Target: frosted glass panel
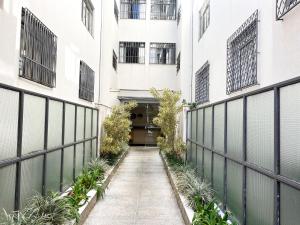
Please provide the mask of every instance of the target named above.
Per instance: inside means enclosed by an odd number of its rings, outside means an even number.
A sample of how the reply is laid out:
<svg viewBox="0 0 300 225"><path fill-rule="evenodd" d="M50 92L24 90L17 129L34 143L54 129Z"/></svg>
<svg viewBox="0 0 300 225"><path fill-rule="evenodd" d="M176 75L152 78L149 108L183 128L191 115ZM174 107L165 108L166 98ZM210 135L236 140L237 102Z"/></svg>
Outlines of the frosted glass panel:
<svg viewBox="0 0 300 225"><path fill-rule="evenodd" d="M0 115L0 160L16 157L17 151L17 143L18 115L19 93L13 91L7 90L0 88L0 110L1 108Z"/></svg>
<svg viewBox="0 0 300 225"><path fill-rule="evenodd" d="M94 160L97 156L97 144L96 139L94 140L92 140L92 157Z"/></svg>
<svg viewBox="0 0 300 225"><path fill-rule="evenodd" d="M255 95L247 98L247 160L252 163L256 164L267 169L272 170L274 169L274 95L273 91Z"/></svg>
<svg viewBox="0 0 300 225"><path fill-rule="evenodd" d="M77 122L76 135L76 139L77 141L85 139L84 138L84 108L82 107L77 107Z"/></svg>
<svg viewBox="0 0 300 225"><path fill-rule="evenodd" d="M14 165L10 166L9 166L2 168L0 168L0 194L0 211L3 208L7 211L9 212L13 210L14 210L14 203L16 174L16 166Z"/></svg>
<svg viewBox="0 0 300 225"><path fill-rule="evenodd" d="M200 177L204 176L203 175L202 172L203 174L203 160L202 162L203 154L203 149L201 147L197 147L197 172Z"/></svg>
<svg viewBox="0 0 300 225"><path fill-rule="evenodd" d="M44 156L40 156L35 158L26 160L21 163L21 208L23 208L30 197L31 197L37 193L41 193L42 191L42 184L43 166L43 162Z"/></svg>
<svg viewBox="0 0 300 225"><path fill-rule="evenodd" d="M90 138L91 136L91 134L92 130L91 132L92 126L91 128L92 123L91 125L92 121L92 110L87 108L86 111L86 121L85 134L85 138Z"/></svg>
<svg viewBox="0 0 300 225"><path fill-rule="evenodd" d="M49 116L48 125L48 148L52 148L63 145L62 144L62 125L63 103L55 101L50 100L49 103L49 113L48 118Z"/></svg>
<svg viewBox="0 0 300 225"><path fill-rule="evenodd" d="M64 156L63 179L63 183L64 189L70 185L73 181L73 166L74 152L74 148L73 146L64 149Z"/></svg>
<svg viewBox="0 0 300 225"><path fill-rule="evenodd" d="M273 180L252 170L248 169L247 172L247 224L253 224L274 225L273 217L274 218L273 214L274 208L274 184Z"/></svg>
<svg viewBox="0 0 300 225"><path fill-rule="evenodd" d="M300 202L300 191L283 184L281 184L281 194L280 198L281 202L281 224L284 225L298 225L299 223Z"/></svg>
<svg viewBox="0 0 300 225"><path fill-rule="evenodd" d="M23 155L31 152L44 149L44 136L45 114L45 99L43 98L33 96L29 95L24 95L24 104L23 127L23 134L22 153Z"/></svg>
<svg viewBox="0 0 300 225"><path fill-rule="evenodd" d="M222 105L216 105L214 109L214 150L220 152L224 153L224 119L225 113L224 108L225 110L224 104L220 104Z"/></svg>
<svg viewBox="0 0 300 225"><path fill-rule="evenodd" d="M86 143L85 141L85 167L91 160L91 155L92 157L91 153L92 155L91 148L91 141L87 141Z"/></svg>
<svg viewBox="0 0 300 225"><path fill-rule="evenodd" d="M204 141L204 145L209 148L211 148L212 142L212 107L210 107L205 109L205 128Z"/></svg>
<svg viewBox="0 0 300 225"><path fill-rule="evenodd" d="M187 115L187 138L190 139L191 137L191 112L188 112Z"/></svg>
<svg viewBox="0 0 300 225"><path fill-rule="evenodd" d="M76 178L81 172L83 168L83 144L80 144L76 145L76 161L75 174Z"/></svg>
<svg viewBox="0 0 300 225"><path fill-rule="evenodd" d="M195 141L196 141L197 123L196 125L197 117L197 111L193 111L192 114L192 140Z"/></svg>
<svg viewBox="0 0 300 225"><path fill-rule="evenodd" d="M201 144L203 144L203 110L201 109L202 110L198 110L198 117L197 132L197 142Z"/></svg>
<svg viewBox="0 0 300 225"><path fill-rule="evenodd" d="M204 152L204 176L206 180L210 182L211 180L211 163L212 153L210 151L206 150Z"/></svg>
<svg viewBox="0 0 300 225"><path fill-rule="evenodd" d="M230 102L228 102L227 109L227 145L228 143L227 150L229 155L237 159L242 159L242 155L243 145L242 147L243 139L243 101L244 100L241 99Z"/></svg>
<svg viewBox="0 0 300 225"><path fill-rule="evenodd" d="M192 149L191 142L189 141L187 141L187 160L190 164L191 163L192 157Z"/></svg>
<svg viewBox="0 0 300 225"><path fill-rule="evenodd" d="M227 162L227 203L228 207L234 215L239 221L242 221L243 216L242 203L242 166L233 162L229 160Z"/></svg>
<svg viewBox="0 0 300 225"><path fill-rule="evenodd" d="M61 150L53 152L47 154L47 161L46 180L46 188L47 192L50 191L59 191L60 187L60 181L61 155Z"/></svg>
<svg viewBox="0 0 300 225"><path fill-rule="evenodd" d="M98 127L97 120L97 110L93 110L93 131L92 135L93 137L97 135L97 125Z"/></svg>
<svg viewBox="0 0 300 225"><path fill-rule="evenodd" d="M299 130L300 124L300 84L296 84L280 89L280 113L281 117L280 124L280 153L281 159L280 163L281 167L281 174L291 178L297 181L300 181L300 128Z"/></svg>
<svg viewBox="0 0 300 225"><path fill-rule="evenodd" d="M221 201L223 200L224 192L224 158L218 155L214 154L214 160L213 179L213 188L216 192L216 194L217 198Z"/></svg>
<svg viewBox="0 0 300 225"><path fill-rule="evenodd" d="M74 138L75 120L75 106L70 104L66 104L65 107L65 138L64 140L65 144L73 143L74 142Z"/></svg>

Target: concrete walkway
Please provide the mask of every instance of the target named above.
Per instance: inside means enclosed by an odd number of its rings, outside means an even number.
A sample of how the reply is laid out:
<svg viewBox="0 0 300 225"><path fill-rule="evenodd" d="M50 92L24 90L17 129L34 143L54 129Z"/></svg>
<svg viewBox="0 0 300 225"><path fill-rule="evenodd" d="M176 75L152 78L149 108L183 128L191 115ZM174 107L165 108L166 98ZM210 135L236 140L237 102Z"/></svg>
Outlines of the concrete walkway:
<svg viewBox="0 0 300 225"><path fill-rule="evenodd" d="M146 149L142 148L132 148L113 178L107 191L103 199L98 202L87 219L84 225L184 225L184 223L173 192L168 180L161 158L157 149Z"/></svg>

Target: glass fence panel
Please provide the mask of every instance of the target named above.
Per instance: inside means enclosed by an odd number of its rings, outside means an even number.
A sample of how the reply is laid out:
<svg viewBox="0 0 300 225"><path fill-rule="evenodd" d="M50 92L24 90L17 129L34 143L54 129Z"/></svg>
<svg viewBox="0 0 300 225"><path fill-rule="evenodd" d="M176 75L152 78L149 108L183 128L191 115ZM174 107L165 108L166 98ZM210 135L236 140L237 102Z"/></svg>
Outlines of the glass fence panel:
<svg viewBox="0 0 300 225"><path fill-rule="evenodd" d="M98 127L97 120L97 114L98 114L97 110L93 110L93 123L92 121L93 125L92 123L93 127L92 137L93 135L93 137L97 135L97 125Z"/></svg>
<svg viewBox="0 0 300 225"><path fill-rule="evenodd" d="M223 201L224 195L224 157L214 154L213 171L213 188L216 192L216 195L219 200Z"/></svg>
<svg viewBox="0 0 300 225"><path fill-rule="evenodd" d="M212 144L212 107L210 107L205 109L205 126L204 141L204 145L209 148L211 148Z"/></svg>
<svg viewBox="0 0 300 225"><path fill-rule="evenodd" d="M197 161L197 151L196 144L192 144L192 151L191 149L192 153L192 161L191 161L193 166L196 167Z"/></svg>
<svg viewBox="0 0 300 225"><path fill-rule="evenodd" d="M14 210L15 187L16 171L16 166L14 163L13 165L2 168L0 168L0 194L0 210L2 210L2 208L5 208L7 212L10 212Z"/></svg>
<svg viewBox="0 0 300 225"><path fill-rule="evenodd" d="M212 152L208 150L204 150L204 178L209 182L211 182L211 166Z"/></svg>
<svg viewBox="0 0 300 225"><path fill-rule="evenodd" d="M46 192L53 191L55 192L60 190L60 183L61 163L61 150L57 150L59 151L52 152L47 154L47 158L46 181Z"/></svg>
<svg viewBox="0 0 300 225"><path fill-rule="evenodd" d="M96 159L97 155L97 140L95 139L93 140L92 141L92 159Z"/></svg>
<svg viewBox="0 0 300 225"><path fill-rule="evenodd" d="M63 109L63 103L61 102L49 100L49 106L48 125L48 148L51 148L49 149L62 145L62 129L63 123L62 125Z"/></svg>
<svg viewBox="0 0 300 225"><path fill-rule="evenodd" d="M214 109L214 146L214 150L218 152L224 153L224 130L225 122L224 118L225 114L225 108L224 104L219 104L221 105L216 105Z"/></svg>
<svg viewBox="0 0 300 225"><path fill-rule="evenodd" d="M82 140L83 140L84 136L84 108L82 107L77 107L77 120L76 135L76 139L77 141Z"/></svg>
<svg viewBox="0 0 300 225"><path fill-rule="evenodd" d="M72 185L73 179L73 170L74 162L73 164L74 154L74 148L72 145L71 147L65 148L64 151L64 155L63 172L63 187L64 191L71 183Z"/></svg>
<svg viewBox="0 0 300 225"><path fill-rule="evenodd" d="M197 123L196 125L197 117L197 111L193 111L192 114L192 134L191 134L193 142L194 141L196 141Z"/></svg>
<svg viewBox="0 0 300 225"><path fill-rule="evenodd" d="M75 105L67 104L65 106L65 130L64 143L67 144L74 142L74 138L75 124Z"/></svg>
<svg viewBox="0 0 300 225"><path fill-rule="evenodd" d="M83 154L84 156L83 147L83 143L81 144L77 144L76 147L76 161L75 174L76 178L81 172L83 168Z"/></svg>
<svg viewBox="0 0 300 225"><path fill-rule="evenodd" d="M197 131L197 142L201 144L203 144L203 109L199 109L201 110L197 110L198 116Z"/></svg>
<svg viewBox="0 0 300 225"><path fill-rule="evenodd" d="M88 108L86 110L86 119L85 134L85 138L90 138L92 135L92 110Z"/></svg>
<svg viewBox="0 0 300 225"><path fill-rule="evenodd" d="M190 110L187 114L187 138L190 139L191 137L191 114Z"/></svg>
<svg viewBox="0 0 300 225"><path fill-rule="evenodd" d="M91 141L87 141L86 143L85 141L85 158L84 156L85 165L86 167L91 160L92 158L92 150L91 146L92 148L91 143L92 145Z"/></svg>

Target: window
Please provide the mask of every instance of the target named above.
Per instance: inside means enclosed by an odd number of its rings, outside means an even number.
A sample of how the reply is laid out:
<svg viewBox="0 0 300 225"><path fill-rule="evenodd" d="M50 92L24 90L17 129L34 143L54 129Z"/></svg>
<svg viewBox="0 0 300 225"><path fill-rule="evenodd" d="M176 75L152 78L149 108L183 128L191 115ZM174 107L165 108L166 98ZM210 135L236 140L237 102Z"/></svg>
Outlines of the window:
<svg viewBox="0 0 300 225"><path fill-rule="evenodd" d="M94 101L94 72L87 64L82 61L80 61L80 73L79 92L79 98L92 102Z"/></svg>
<svg viewBox="0 0 300 225"><path fill-rule="evenodd" d="M282 17L290 11L297 5L300 3L300 0L277 0L276 3L276 18L277 20L282 19Z"/></svg>
<svg viewBox="0 0 300 225"><path fill-rule="evenodd" d="M22 9L21 28L20 49L19 72L19 76L33 81L49 87L55 87L56 81L56 68L57 46L57 38L38 18L27 9L23 8Z"/></svg>
<svg viewBox="0 0 300 225"><path fill-rule="evenodd" d="M181 6L180 6L177 13L177 25L179 25L181 18Z"/></svg>
<svg viewBox="0 0 300 225"><path fill-rule="evenodd" d="M150 64L175 64L176 50L176 44L174 43L151 43L150 46Z"/></svg>
<svg viewBox="0 0 300 225"><path fill-rule="evenodd" d="M118 24L119 12L118 7L116 1L114 1L114 12L115 18Z"/></svg>
<svg viewBox="0 0 300 225"><path fill-rule="evenodd" d="M154 20L175 20L176 18L176 0L151 0L151 19Z"/></svg>
<svg viewBox="0 0 300 225"><path fill-rule="evenodd" d="M209 63L207 62L196 72L195 83L195 100L197 104L202 104L209 101Z"/></svg>
<svg viewBox="0 0 300 225"><path fill-rule="evenodd" d="M181 53L179 53L177 57L177 73L180 69L181 63Z"/></svg>
<svg viewBox="0 0 300 225"><path fill-rule="evenodd" d="M199 30L199 41L207 29L210 23L210 3L208 2L206 2L201 9L199 13L199 25L200 23Z"/></svg>
<svg viewBox="0 0 300 225"><path fill-rule="evenodd" d="M120 42L119 47L119 62L122 63L131 63L144 64L145 62L145 43L143 42Z"/></svg>
<svg viewBox="0 0 300 225"><path fill-rule="evenodd" d="M93 35L93 14L94 8L90 0L83 0L82 3L82 20L88 31Z"/></svg>
<svg viewBox="0 0 300 225"><path fill-rule="evenodd" d="M146 0L121 0L121 19L145 19L146 17Z"/></svg>
<svg viewBox="0 0 300 225"><path fill-rule="evenodd" d="M257 10L227 41L227 94L234 92L253 85L257 84L257 32L258 14Z"/></svg>
<svg viewBox="0 0 300 225"><path fill-rule="evenodd" d="M116 72L117 70L117 56L114 50L113 51L113 56L112 61L112 65Z"/></svg>

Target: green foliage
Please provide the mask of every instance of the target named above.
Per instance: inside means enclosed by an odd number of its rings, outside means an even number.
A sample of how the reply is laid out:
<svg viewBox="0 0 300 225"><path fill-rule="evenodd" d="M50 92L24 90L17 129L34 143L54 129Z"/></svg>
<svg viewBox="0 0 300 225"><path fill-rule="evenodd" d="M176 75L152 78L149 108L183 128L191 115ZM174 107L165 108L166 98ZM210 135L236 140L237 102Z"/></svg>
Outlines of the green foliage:
<svg viewBox="0 0 300 225"><path fill-rule="evenodd" d="M173 152L178 155L180 155L186 150L184 143L180 139L176 140L176 131L178 123L178 115L182 110L183 105L179 104L181 93L177 92L166 89L161 93L153 88L150 93L158 100L160 104L159 108L159 112L156 118L152 119L154 124L160 127L163 135L162 137L158 137L157 141L160 148L161 149L167 152Z"/></svg>
<svg viewBox="0 0 300 225"><path fill-rule="evenodd" d="M105 155L117 155L122 151L124 143L128 143L129 139L130 128L132 123L130 119L130 114L132 109L133 109L137 106L137 102L131 102L124 104L113 107L112 112L110 116L106 117L103 123L105 133L102 139L101 153Z"/></svg>

